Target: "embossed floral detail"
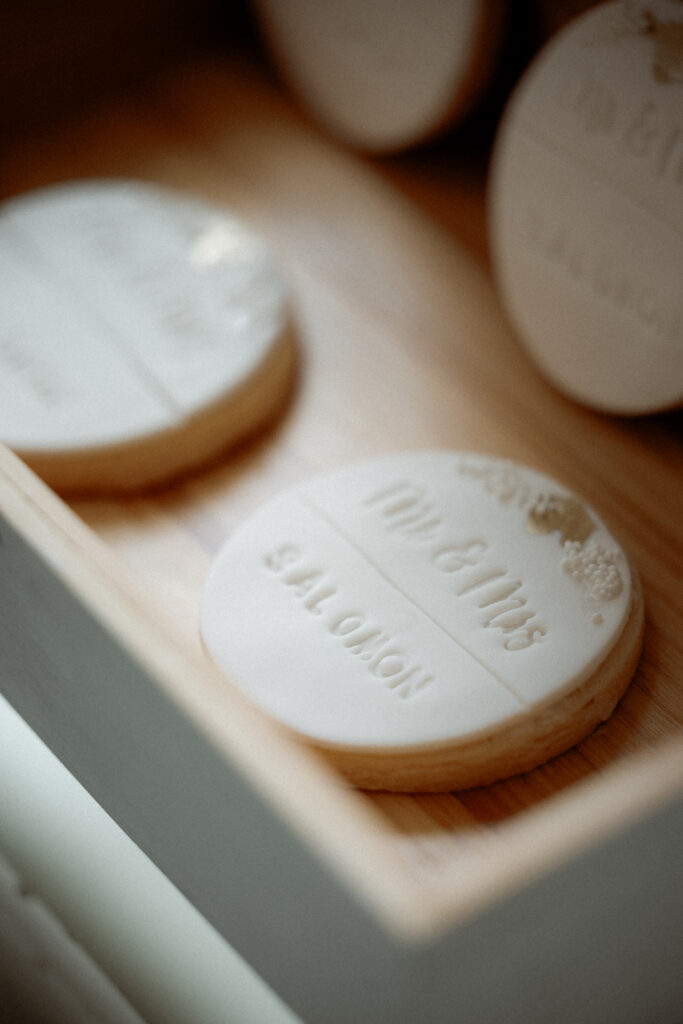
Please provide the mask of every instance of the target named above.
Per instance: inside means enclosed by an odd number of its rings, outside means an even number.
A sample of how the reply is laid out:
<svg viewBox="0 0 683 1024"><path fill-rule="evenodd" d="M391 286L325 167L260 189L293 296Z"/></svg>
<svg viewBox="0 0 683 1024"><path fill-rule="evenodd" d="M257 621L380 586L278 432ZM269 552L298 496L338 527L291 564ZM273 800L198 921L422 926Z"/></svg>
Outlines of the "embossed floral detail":
<svg viewBox="0 0 683 1024"><path fill-rule="evenodd" d="M575 498L567 496L540 494L529 512L525 526L526 532L533 534L545 534L559 530L561 534L560 542L564 544L568 541L583 543L595 529L595 525L582 503Z"/></svg>
<svg viewBox="0 0 683 1024"><path fill-rule="evenodd" d="M609 601L619 596L623 588L623 581L616 562L616 554L601 547L596 541L592 540L585 544L574 541L568 541L564 543L565 556L561 563L563 570L584 586L592 599L599 601Z"/></svg>
<svg viewBox="0 0 683 1024"><path fill-rule="evenodd" d="M664 21L657 17L642 0L625 0L625 2L606 12L593 27L584 44L591 48L600 47L620 42L636 35L648 35L653 39L654 51L652 60L653 74L656 80L662 82L683 82L683 23L679 21Z"/></svg>
<svg viewBox="0 0 683 1024"><path fill-rule="evenodd" d="M665 22L660 20L650 12L646 10L645 15L646 22L645 33L652 36L655 47L655 51L653 59L653 70L655 78L662 82L683 82L683 22L675 21Z"/></svg>
<svg viewBox="0 0 683 1024"><path fill-rule="evenodd" d="M630 38L646 31L648 23L648 13L642 0L625 0L621 4L608 8L601 12L601 17L592 21L589 32L584 41L584 45L590 48L598 48Z"/></svg>
<svg viewBox="0 0 683 1024"><path fill-rule="evenodd" d="M519 507L524 507L530 499L530 491L529 486L519 471L513 466L504 462L493 462L488 460L473 458L463 458L458 461L456 468L458 474L480 480L485 491L490 494L504 504L515 504Z"/></svg>

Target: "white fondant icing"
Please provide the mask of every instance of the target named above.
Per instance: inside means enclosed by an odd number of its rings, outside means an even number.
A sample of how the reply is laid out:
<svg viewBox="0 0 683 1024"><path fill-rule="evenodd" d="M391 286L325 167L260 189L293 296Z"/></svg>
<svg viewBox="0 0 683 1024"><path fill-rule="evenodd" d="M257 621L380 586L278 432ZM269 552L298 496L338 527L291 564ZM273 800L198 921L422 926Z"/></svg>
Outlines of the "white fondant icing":
<svg viewBox="0 0 683 1024"><path fill-rule="evenodd" d="M269 712L306 736L331 745L389 748L465 739L480 735L580 685L607 656L625 624L632 600L628 562L599 518L548 477L500 459L444 452L390 456L358 464L316 479L280 496L245 523L219 554L206 582L201 609L201 629L208 650L229 675ZM621 589L591 593L566 568L566 559L583 550L610 552L609 565L618 571ZM553 496L554 520L535 520L535 533L527 530L529 514L543 496ZM589 521L590 537L582 542L562 541L563 533L584 528Z"/></svg>
<svg viewBox="0 0 683 1024"><path fill-rule="evenodd" d="M658 0L649 4L605 3L571 23L539 55L524 76L509 105L499 131L492 168L490 196L492 260L503 300L524 344L551 380L571 396L609 412L645 413L683 402L683 292L680 285L683 254L683 18L681 3Z"/></svg>
<svg viewBox="0 0 683 1024"><path fill-rule="evenodd" d="M494 64L501 35L502 12L497 6L476 0L460 0L455 4L445 4L439 0L396 3L392 0L347 0L343 3L327 0L290 0L285 5L275 0L255 0L254 6L284 78L324 126L347 142L373 151L403 148L425 138L468 109Z"/></svg>
<svg viewBox="0 0 683 1024"><path fill-rule="evenodd" d="M24 452L81 449L129 441L179 424L240 385L266 357L285 324L285 286L266 245L238 220L218 209L179 194L137 183L102 181L52 187L11 200L0 207L0 271L5 299L0 320L0 439Z"/></svg>

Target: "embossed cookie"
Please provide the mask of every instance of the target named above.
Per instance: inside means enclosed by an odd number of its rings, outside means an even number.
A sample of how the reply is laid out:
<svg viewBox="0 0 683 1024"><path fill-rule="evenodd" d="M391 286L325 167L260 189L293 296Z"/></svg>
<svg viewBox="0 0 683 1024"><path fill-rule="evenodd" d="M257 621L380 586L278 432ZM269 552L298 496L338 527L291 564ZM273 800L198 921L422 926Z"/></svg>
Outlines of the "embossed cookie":
<svg viewBox="0 0 683 1024"><path fill-rule="evenodd" d="M531 768L574 745L609 716L633 674L641 646L643 613L639 587L623 551L596 514L554 480L510 462L479 455L437 451L391 456L358 464L305 483L262 508L223 546L207 578L201 606L201 634L212 657L265 711L325 754L356 785L367 788L413 791L449 790L487 783Z"/></svg>
<svg viewBox="0 0 683 1024"><path fill-rule="evenodd" d="M368 151L397 151L424 140L467 113L496 65L504 26L503 5L485 0L458 0L457 4L433 0L398 4L391 0L343 0L287 0L254 0L253 5L282 77L321 124L341 140Z"/></svg>
<svg viewBox="0 0 683 1024"><path fill-rule="evenodd" d="M4 297L0 318L0 439L15 450L49 483L60 490L128 490L160 482L210 457L254 429L282 404L291 384L294 351L288 328L285 286L268 248L250 229L227 213L197 200L140 183L93 181L36 191L0 206L0 274Z"/></svg>
<svg viewBox="0 0 683 1024"><path fill-rule="evenodd" d="M520 83L502 120L494 153L489 197L492 261L504 303L524 345L550 380L569 396L602 410L636 415L682 404L683 394L683 4L656 0L650 3L603 3L571 23L541 52Z"/></svg>

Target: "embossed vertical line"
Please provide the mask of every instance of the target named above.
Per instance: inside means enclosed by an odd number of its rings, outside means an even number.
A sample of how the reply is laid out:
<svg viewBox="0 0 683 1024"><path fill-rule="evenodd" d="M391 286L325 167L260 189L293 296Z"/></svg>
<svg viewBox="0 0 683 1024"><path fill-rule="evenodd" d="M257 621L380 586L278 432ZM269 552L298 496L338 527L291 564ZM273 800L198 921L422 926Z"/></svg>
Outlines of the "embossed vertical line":
<svg viewBox="0 0 683 1024"><path fill-rule="evenodd" d="M545 148L555 156L571 162L574 166L617 191L621 197L627 200L657 220L659 225L671 231L679 241L682 237L681 232L672 219L664 216L656 204L650 203L603 167L584 156L577 156L576 152L537 127L522 116L515 115L512 125L527 140Z"/></svg>
<svg viewBox="0 0 683 1024"><path fill-rule="evenodd" d="M167 412L175 416L181 415L183 410L159 379L154 375L121 333L117 331L90 301L86 290L79 292L70 277L43 252L13 220L7 217L2 226L3 231L11 231L27 264L40 274L41 266L48 270L52 279L70 295L76 306L85 310L94 327L100 331L100 336L107 340L133 373L163 405Z"/></svg>
<svg viewBox="0 0 683 1024"><path fill-rule="evenodd" d="M320 517L328 526L348 543L384 580L391 587L464 652L495 680L525 708L529 706L528 702L507 682L484 662L469 648L437 621L409 594L392 579L387 574L372 556L353 539L348 534L339 523L334 520L309 497L298 491L297 496L303 505Z"/></svg>

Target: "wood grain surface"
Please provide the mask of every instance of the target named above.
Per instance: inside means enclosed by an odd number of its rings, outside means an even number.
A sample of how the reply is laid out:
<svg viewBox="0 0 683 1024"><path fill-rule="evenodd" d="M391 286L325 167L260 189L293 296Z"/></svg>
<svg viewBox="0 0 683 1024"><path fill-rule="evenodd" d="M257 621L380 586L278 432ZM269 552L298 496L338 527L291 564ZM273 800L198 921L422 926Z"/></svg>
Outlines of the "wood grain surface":
<svg viewBox="0 0 683 1024"><path fill-rule="evenodd" d="M376 795L368 798L381 812L405 857L427 873L439 870L459 850L514 821L518 815L630 754L657 746L680 731L683 715L683 556L681 533L683 444L681 413L629 420L595 414L558 395L537 373L506 323L489 276L485 228L486 132L467 131L409 157L364 160L326 140L289 102L257 61L237 57L194 64L77 122L22 141L0 155L2 196L64 179L102 175L129 176L184 189L233 208L264 233L275 248L291 283L300 351L299 378L287 412L274 427L202 472L155 493L123 500L77 499L71 506L121 557L150 597L198 647L197 602L210 560L229 533L264 501L298 480L365 456L410 449L449 448L482 451L516 459L558 478L593 505L625 545L643 580L647 620L644 652L636 677L611 719L577 748L529 774L483 789L439 796Z"/></svg>

